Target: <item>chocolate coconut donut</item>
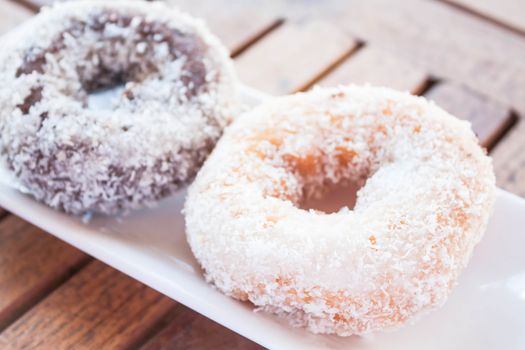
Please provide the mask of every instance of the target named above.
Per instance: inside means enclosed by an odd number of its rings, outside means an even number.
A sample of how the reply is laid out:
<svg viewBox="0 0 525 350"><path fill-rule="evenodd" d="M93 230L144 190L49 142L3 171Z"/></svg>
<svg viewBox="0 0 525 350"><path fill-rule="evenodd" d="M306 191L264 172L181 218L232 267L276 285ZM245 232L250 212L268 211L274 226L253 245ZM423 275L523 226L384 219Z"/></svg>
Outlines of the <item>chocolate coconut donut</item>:
<svg viewBox="0 0 525 350"><path fill-rule="evenodd" d="M23 189L36 198L52 207L76 214L88 212L115 213L151 204L173 192L192 178L233 116L236 103L236 79L226 50L202 23L164 4L129 1L110 2L96 1L76 1L61 4L45 9L21 28L4 38L0 57L0 153L8 168L18 179ZM107 108L92 108L89 95L98 90L121 85L122 91Z"/></svg>

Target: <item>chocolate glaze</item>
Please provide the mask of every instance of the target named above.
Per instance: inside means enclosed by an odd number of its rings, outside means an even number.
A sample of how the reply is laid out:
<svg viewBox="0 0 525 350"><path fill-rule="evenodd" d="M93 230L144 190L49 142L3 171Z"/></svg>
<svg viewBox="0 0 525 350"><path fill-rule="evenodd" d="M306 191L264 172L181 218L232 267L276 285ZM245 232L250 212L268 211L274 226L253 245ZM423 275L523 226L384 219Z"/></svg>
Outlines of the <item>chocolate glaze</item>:
<svg viewBox="0 0 525 350"><path fill-rule="evenodd" d="M30 93L24 100L22 104L16 106L20 109L24 115L29 113L29 111L31 107L42 99L42 94L43 88L42 86L38 86L36 87L32 87L30 91Z"/></svg>

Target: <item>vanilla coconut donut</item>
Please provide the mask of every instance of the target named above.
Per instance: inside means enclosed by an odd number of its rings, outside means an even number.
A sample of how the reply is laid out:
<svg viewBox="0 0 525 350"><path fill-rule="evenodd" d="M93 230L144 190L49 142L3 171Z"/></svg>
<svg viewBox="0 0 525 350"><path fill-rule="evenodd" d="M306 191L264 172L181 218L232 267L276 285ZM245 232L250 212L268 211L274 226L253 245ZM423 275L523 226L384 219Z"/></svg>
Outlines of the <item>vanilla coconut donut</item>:
<svg viewBox="0 0 525 350"><path fill-rule="evenodd" d="M239 118L226 132L190 187L185 209L188 240L209 281L225 294L241 300L249 300L261 309L285 317L294 325L305 326L315 333L334 333L345 336L394 329L426 311L443 304L483 233L493 204L495 181L491 161L479 145L467 122L459 120L422 98L384 88L350 86L317 90L271 100ZM330 214L298 208L305 197L321 195L328 184L344 182L365 183L358 192L355 207Z"/></svg>
<svg viewBox="0 0 525 350"><path fill-rule="evenodd" d="M164 4L138 1L71 1L47 8L20 28L3 39L0 62L0 153L9 168L27 192L51 206L72 213L96 212L109 213L136 208L151 203L173 192L192 178L231 119L236 105L237 83L227 51L202 23ZM88 104L90 94L96 91L123 83L122 91L107 108L93 108Z"/></svg>

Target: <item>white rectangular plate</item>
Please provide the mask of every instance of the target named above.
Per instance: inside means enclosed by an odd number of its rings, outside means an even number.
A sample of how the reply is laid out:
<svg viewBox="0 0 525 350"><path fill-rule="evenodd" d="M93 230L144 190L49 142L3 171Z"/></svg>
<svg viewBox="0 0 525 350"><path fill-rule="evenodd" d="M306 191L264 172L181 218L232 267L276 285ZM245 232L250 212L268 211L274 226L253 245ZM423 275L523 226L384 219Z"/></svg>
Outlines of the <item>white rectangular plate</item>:
<svg viewBox="0 0 525 350"><path fill-rule="evenodd" d="M484 239L476 249L472 260L444 307L425 316L416 323L395 332L367 337L345 337L314 335L302 329L293 328L273 316L254 312L250 304L238 302L221 294L206 283L185 239L184 219L181 213L185 191L163 201L158 207L135 212L124 218L95 217L87 225L77 218L53 210L37 202L0 181L0 205L10 211L48 232L200 313L260 344L271 349L403 349L508 349L525 349L525 230L525 200L499 189L494 212ZM247 103L256 105L262 96L246 88L244 94Z"/></svg>

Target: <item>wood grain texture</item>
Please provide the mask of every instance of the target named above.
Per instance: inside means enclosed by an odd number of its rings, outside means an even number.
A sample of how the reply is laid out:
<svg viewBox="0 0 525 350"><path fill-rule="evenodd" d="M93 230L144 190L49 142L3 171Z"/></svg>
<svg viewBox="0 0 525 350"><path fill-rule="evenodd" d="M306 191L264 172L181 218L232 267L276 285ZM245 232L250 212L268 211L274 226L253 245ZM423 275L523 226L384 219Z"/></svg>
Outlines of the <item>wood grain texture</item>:
<svg viewBox="0 0 525 350"><path fill-rule="evenodd" d="M490 19L507 26L511 28L514 28L523 33L525 33L525 2L521 0L443 0L446 2L454 4Z"/></svg>
<svg viewBox="0 0 525 350"><path fill-rule="evenodd" d="M493 160L497 181L497 185L504 189L521 196L525 198L525 120L521 119L508 135L495 147L491 153Z"/></svg>
<svg viewBox="0 0 525 350"><path fill-rule="evenodd" d="M193 15L204 19L210 28L230 50L234 55L246 47L259 37L273 28L280 22L279 17L265 6L261 6L252 2L241 0L231 0L227 2L221 1L209 1L205 3L201 1L187 0L165 0L169 3Z"/></svg>
<svg viewBox="0 0 525 350"><path fill-rule="evenodd" d="M87 255L31 225L17 217L10 215L0 222L0 329L4 328L7 324L13 320L61 282L65 280L90 259Z"/></svg>
<svg viewBox="0 0 525 350"><path fill-rule="evenodd" d="M446 79L458 81L472 89L503 103L525 115L525 52L525 41L522 36L511 32L437 1L403 0L398 1L382 0L331 2L330 14L335 22L356 37L392 52L414 65L428 72L439 79Z"/></svg>
<svg viewBox="0 0 525 350"><path fill-rule="evenodd" d="M0 34L4 33L32 15L31 11L11 1L7 0L0 0Z"/></svg>
<svg viewBox="0 0 525 350"><path fill-rule="evenodd" d="M513 121L513 116L510 109L486 96L481 95L463 86L454 83L446 82L442 82L433 86L425 95L429 99L433 100L441 107L457 117L470 121L473 129L483 146L491 148L502 134L510 125Z"/></svg>
<svg viewBox="0 0 525 350"><path fill-rule="evenodd" d="M315 21L299 24L290 24L286 23L278 28L237 58L235 64L241 81L253 87L271 94L282 94L300 90L307 88L328 70L345 57L356 47L357 41L326 22Z"/></svg>
<svg viewBox="0 0 525 350"><path fill-rule="evenodd" d="M263 348L255 343L208 319L183 306L179 306L180 308L176 315L166 327L141 348L141 350L171 350L180 349L205 350L209 349L224 350L236 349L251 350L258 350Z"/></svg>
<svg viewBox="0 0 525 350"><path fill-rule="evenodd" d="M428 79L427 74L389 52L369 46L365 46L350 57L319 81L318 84L325 86L332 86L351 83L358 84L364 84L369 83L373 85L385 86L404 91L409 91L415 94L420 93L426 84Z"/></svg>
<svg viewBox="0 0 525 350"><path fill-rule="evenodd" d="M5 349L39 348L54 349L121 349L134 347L143 342L155 328L172 310L175 303L168 298L100 262L94 261L67 282L0 334L0 348Z"/></svg>

